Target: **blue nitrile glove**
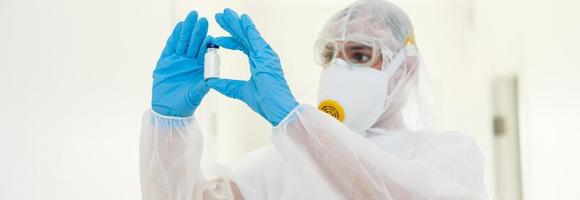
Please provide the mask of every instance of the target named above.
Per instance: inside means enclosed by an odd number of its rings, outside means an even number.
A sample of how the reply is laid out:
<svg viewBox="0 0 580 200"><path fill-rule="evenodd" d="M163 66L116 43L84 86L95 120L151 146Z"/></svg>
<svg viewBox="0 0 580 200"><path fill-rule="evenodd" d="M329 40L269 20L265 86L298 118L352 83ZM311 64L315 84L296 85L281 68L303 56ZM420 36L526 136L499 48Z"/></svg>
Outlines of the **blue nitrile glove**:
<svg viewBox="0 0 580 200"><path fill-rule="evenodd" d="M231 34L231 37L217 37L212 42L224 48L243 51L249 58L251 76L249 81L220 79L211 79L207 82L210 87L227 96L233 98L238 99L246 103L249 107L275 126L298 105L289 88L284 77L279 58L278 56L265 40L260 35L251 19L247 15L243 14L240 18L232 9L225 9L223 13L216 14L215 18L219 25L225 30Z"/></svg>
<svg viewBox="0 0 580 200"><path fill-rule="evenodd" d="M159 114L167 116L184 117L191 116L209 90L209 88L204 80L204 55L206 51L206 44L212 40L211 36L206 37L208 29L208 23L207 19L202 17L198 21L198 15L196 11L191 11L184 22L179 22L174 29L172 34L168 40L155 69L153 73L152 102L152 109Z"/></svg>

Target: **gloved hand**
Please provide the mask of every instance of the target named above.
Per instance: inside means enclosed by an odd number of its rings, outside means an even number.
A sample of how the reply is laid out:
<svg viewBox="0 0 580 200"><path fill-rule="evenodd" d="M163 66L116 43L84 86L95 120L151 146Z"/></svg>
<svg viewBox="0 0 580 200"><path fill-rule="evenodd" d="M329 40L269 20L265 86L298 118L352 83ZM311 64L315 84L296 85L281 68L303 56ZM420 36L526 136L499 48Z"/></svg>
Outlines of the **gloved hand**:
<svg viewBox="0 0 580 200"><path fill-rule="evenodd" d="M217 37L212 42L224 48L243 51L249 58L251 76L249 81L220 79L211 79L207 82L210 87L227 96L233 98L238 99L246 103L249 107L275 126L293 109L298 105L289 88L284 77L279 58L278 56L265 40L260 35L251 19L247 15L243 14L240 18L232 9L225 9L223 13L216 14L215 18L219 25L231 35L231 37Z"/></svg>
<svg viewBox="0 0 580 200"><path fill-rule="evenodd" d="M211 36L206 36L208 29L208 23L207 19L202 17L198 21L198 15L196 11L191 11L184 22L179 22L174 29L172 34L168 40L155 69L153 73L152 102L152 109L158 113L167 116L186 117L191 116L196 108L209 90L209 88L204 80L203 69L204 71L204 55L207 50L206 44L212 40Z"/></svg>

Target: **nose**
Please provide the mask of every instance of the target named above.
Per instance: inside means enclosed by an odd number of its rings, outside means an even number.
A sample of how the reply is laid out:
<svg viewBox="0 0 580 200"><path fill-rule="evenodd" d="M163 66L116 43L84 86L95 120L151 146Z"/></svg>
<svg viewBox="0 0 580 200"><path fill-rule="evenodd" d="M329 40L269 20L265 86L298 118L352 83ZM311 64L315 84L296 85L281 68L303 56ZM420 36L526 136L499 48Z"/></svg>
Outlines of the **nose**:
<svg viewBox="0 0 580 200"><path fill-rule="evenodd" d="M339 50L337 57L338 58L343 59L341 60L345 60L344 54L340 51Z"/></svg>

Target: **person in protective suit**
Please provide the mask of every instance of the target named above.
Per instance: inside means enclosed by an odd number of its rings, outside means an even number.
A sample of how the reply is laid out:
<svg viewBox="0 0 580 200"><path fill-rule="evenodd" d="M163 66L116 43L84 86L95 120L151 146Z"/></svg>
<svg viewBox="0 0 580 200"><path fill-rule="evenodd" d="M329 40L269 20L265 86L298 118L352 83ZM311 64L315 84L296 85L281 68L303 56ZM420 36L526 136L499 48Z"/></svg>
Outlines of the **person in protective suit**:
<svg viewBox="0 0 580 200"><path fill-rule="evenodd" d="M207 35L208 21L193 11L184 21L177 24L163 51L153 74L152 108L144 114L141 138L141 187L143 200L283 199L487 199L483 184L483 155L472 140L462 134L433 131L431 126L433 105L426 79L425 68L415 42L414 30L408 16L397 6L383 0L360 0L341 10L330 19L322 30L315 45L316 60L322 67L317 107L298 103L286 83L278 55L261 36L251 18L244 14L240 16L229 8L215 16L217 22L230 36L213 38ZM272 145L251 153L238 161L213 169L215 176L211 177L199 167L203 146L203 135L193 113L209 89L214 89L228 97L242 101L272 124ZM205 81L203 75L204 57L209 42L227 49L239 50L248 56L251 76L248 80L233 80L214 78Z"/></svg>

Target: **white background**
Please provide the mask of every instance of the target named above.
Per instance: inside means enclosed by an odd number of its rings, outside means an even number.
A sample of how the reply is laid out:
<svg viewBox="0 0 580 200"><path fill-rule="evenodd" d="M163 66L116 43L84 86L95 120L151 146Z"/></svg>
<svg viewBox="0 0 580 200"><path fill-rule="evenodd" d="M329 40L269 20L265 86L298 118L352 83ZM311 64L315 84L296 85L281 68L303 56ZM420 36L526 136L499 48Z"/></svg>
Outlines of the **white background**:
<svg viewBox="0 0 580 200"><path fill-rule="evenodd" d="M222 35L212 15L227 6L253 17L263 35L279 53L290 87L300 102L309 103L314 101L320 68L314 64L312 52L313 43L324 22L335 12L352 1L342 0L254 1L110 0L0 0L0 199L139 199L138 140L142 113L149 107L151 75L156 60L174 24L194 8L210 19L210 35ZM519 95L520 135L524 197L529 200L552 199L580 199L580 192L575 184L580 178L580 124L580 63L578 59L580 4L570 0L538 1L510 0L397 0L397 4L407 11L415 25L418 45L426 61L437 103L437 126L443 129L462 131L473 137L486 155L486 184L491 198L496 200L496 182L502 179L495 177L494 144L492 129L492 80L499 77L519 77ZM198 115L206 134L205 164L230 161L269 143L269 124L241 103L212 92L204 101ZM246 59L237 52L222 51L224 76L244 79L248 74Z"/></svg>

